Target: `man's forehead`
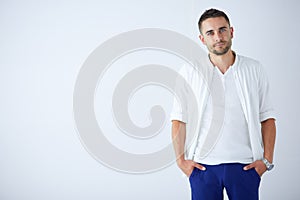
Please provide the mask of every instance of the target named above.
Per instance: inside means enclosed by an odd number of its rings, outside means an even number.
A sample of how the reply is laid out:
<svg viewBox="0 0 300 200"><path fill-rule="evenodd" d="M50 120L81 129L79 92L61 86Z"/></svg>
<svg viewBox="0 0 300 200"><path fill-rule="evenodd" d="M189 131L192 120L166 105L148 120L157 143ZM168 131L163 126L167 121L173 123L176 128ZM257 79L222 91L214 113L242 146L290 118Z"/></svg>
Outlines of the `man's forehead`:
<svg viewBox="0 0 300 200"><path fill-rule="evenodd" d="M218 29L222 27L229 27L229 25L225 18L223 17L215 17L213 18L209 18L203 21L202 24L202 29L205 33L205 31Z"/></svg>

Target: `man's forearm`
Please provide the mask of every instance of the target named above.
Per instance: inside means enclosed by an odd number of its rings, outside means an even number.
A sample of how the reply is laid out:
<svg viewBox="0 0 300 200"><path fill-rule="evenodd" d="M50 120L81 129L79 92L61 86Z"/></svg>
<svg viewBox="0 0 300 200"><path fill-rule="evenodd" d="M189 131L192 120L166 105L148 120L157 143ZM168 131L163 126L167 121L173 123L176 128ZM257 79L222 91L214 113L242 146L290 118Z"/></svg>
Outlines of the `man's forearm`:
<svg viewBox="0 0 300 200"><path fill-rule="evenodd" d="M184 153L186 134L186 124L180 121L175 120L173 121L172 122L172 140L174 149L176 156L177 162L184 160Z"/></svg>
<svg viewBox="0 0 300 200"><path fill-rule="evenodd" d="M273 119L269 119L261 123L261 128L263 141L264 147L264 156L268 161L272 163L273 161L273 157L275 144L276 134L276 129L275 120Z"/></svg>

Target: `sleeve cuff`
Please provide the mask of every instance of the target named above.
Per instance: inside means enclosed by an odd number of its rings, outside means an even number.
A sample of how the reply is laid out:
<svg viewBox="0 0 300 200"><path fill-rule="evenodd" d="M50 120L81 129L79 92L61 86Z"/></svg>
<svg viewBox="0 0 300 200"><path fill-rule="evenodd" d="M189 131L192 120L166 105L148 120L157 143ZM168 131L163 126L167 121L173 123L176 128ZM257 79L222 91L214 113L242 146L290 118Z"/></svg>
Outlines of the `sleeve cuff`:
<svg viewBox="0 0 300 200"><path fill-rule="evenodd" d="M260 122L262 122L268 119L275 119L276 121L276 116L273 110L272 111L268 111L263 113L260 113L259 118L260 116Z"/></svg>
<svg viewBox="0 0 300 200"><path fill-rule="evenodd" d="M170 119L170 121L175 120L181 121L182 122L187 123L187 116L183 114L177 114L179 113L175 114L171 114Z"/></svg>

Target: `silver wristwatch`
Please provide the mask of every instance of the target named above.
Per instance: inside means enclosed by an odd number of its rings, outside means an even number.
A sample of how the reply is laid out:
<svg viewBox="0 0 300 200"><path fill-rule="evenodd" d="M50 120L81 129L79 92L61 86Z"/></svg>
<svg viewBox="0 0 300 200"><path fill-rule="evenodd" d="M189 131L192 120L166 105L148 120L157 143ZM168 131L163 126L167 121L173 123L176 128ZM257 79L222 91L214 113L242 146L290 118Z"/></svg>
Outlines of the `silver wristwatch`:
<svg viewBox="0 0 300 200"><path fill-rule="evenodd" d="M273 169L274 168L274 164L270 163L266 158L263 158L262 160L266 166L267 170L269 171Z"/></svg>

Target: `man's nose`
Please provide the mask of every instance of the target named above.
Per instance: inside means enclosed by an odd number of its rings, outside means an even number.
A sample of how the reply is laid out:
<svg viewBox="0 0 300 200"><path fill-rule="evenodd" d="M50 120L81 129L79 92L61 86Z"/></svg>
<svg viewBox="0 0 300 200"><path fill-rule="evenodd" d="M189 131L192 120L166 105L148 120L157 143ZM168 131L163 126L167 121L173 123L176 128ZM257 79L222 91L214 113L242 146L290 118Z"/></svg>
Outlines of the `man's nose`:
<svg viewBox="0 0 300 200"><path fill-rule="evenodd" d="M216 32L214 35L214 39L217 43L218 42L222 40L222 34L220 32Z"/></svg>

